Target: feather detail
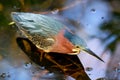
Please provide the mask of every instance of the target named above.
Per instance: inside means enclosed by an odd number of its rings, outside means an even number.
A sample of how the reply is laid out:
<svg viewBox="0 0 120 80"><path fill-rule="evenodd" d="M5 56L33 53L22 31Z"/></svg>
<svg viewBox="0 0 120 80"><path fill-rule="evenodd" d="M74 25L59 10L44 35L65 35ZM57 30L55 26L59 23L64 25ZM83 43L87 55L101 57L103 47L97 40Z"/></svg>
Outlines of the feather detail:
<svg viewBox="0 0 120 80"><path fill-rule="evenodd" d="M63 53L72 53L73 51L71 50L75 47L74 46L69 40L64 37L64 30L61 30L55 37L55 41L56 39L54 46L53 44L52 48L50 52L54 52Z"/></svg>

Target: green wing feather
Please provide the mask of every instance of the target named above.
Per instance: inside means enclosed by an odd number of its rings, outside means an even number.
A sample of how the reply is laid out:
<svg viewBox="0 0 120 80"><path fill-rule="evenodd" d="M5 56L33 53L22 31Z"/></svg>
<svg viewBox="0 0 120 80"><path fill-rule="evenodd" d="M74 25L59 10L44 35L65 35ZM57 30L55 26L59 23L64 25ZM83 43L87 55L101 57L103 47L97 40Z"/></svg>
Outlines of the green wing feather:
<svg viewBox="0 0 120 80"><path fill-rule="evenodd" d="M44 15L31 13L16 12L12 12L11 15L13 20L18 27L19 29L25 36L26 37L30 40L39 48L44 50L49 51L49 50L54 43L55 43L54 36L58 34L60 31L61 30L65 27L63 24L54 19L53 19L50 17Z"/></svg>
<svg viewBox="0 0 120 80"><path fill-rule="evenodd" d="M29 31L29 33L32 33L30 34L35 33L36 33L47 37L56 35L59 31L65 27L65 26L56 20L50 17L43 15L39 14L27 13L14 12L12 13L11 14L13 20L20 29L24 29L25 31Z"/></svg>

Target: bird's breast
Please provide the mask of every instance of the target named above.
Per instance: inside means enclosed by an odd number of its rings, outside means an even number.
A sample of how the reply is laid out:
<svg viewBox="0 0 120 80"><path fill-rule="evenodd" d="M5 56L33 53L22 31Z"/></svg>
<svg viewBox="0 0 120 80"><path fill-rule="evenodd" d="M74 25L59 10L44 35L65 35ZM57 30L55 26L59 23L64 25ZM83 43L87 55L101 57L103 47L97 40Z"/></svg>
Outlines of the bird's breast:
<svg viewBox="0 0 120 80"><path fill-rule="evenodd" d="M55 42L53 46L52 47L51 51L49 52L53 52L64 53L72 53L73 51L71 50L75 47L74 46L68 39L64 37L64 31L62 29L55 37Z"/></svg>

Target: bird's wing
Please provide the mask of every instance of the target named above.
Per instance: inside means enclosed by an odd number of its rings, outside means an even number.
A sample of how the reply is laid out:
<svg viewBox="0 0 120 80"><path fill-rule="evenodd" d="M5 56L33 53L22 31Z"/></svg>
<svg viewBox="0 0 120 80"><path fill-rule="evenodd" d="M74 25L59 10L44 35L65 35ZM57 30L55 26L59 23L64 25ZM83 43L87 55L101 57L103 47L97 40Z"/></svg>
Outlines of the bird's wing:
<svg viewBox="0 0 120 80"><path fill-rule="evenodd" d="M54 19L45 15L30 13L16 12L12 12L11 15L13 20L18 27L21 32L30 40L39 48L47 51L47 49L48 51L50 47L51 49L51 47L55 42L55 38L54 38L61 30L65 29L65 26L61 23Z"/></svg>
<svg viewBox="0 0 120 80"><path fill-rule="evenodd" d="M45 15L30 13L26 13L15 12L11 13L11 15L13 20L20 29L22 28L23 29L27 31L29 31L29 33L37 33L42 35L43 36L50 37L48 36L53 36L57 34L58 34L59 31L65 27L65 26L56 20L52 18Z"/></svg>

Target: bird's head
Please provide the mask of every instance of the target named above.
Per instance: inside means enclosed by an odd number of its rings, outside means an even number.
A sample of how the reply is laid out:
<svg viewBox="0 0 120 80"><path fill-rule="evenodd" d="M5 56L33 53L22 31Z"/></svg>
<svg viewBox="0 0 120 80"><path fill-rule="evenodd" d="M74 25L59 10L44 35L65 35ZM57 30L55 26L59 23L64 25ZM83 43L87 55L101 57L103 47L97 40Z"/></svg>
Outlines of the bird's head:
<svg viewBox="0 0 120 80"><path fill-rule="evenodd" d="M72 54L77 54L81 52L82 51L83 51L91 55L104 62L101 58L96 55L93 51L89 49L85 41L77 35L68 31L67 32L66 30L64 35L75 47L73 50L74 53Z"/></svg>

